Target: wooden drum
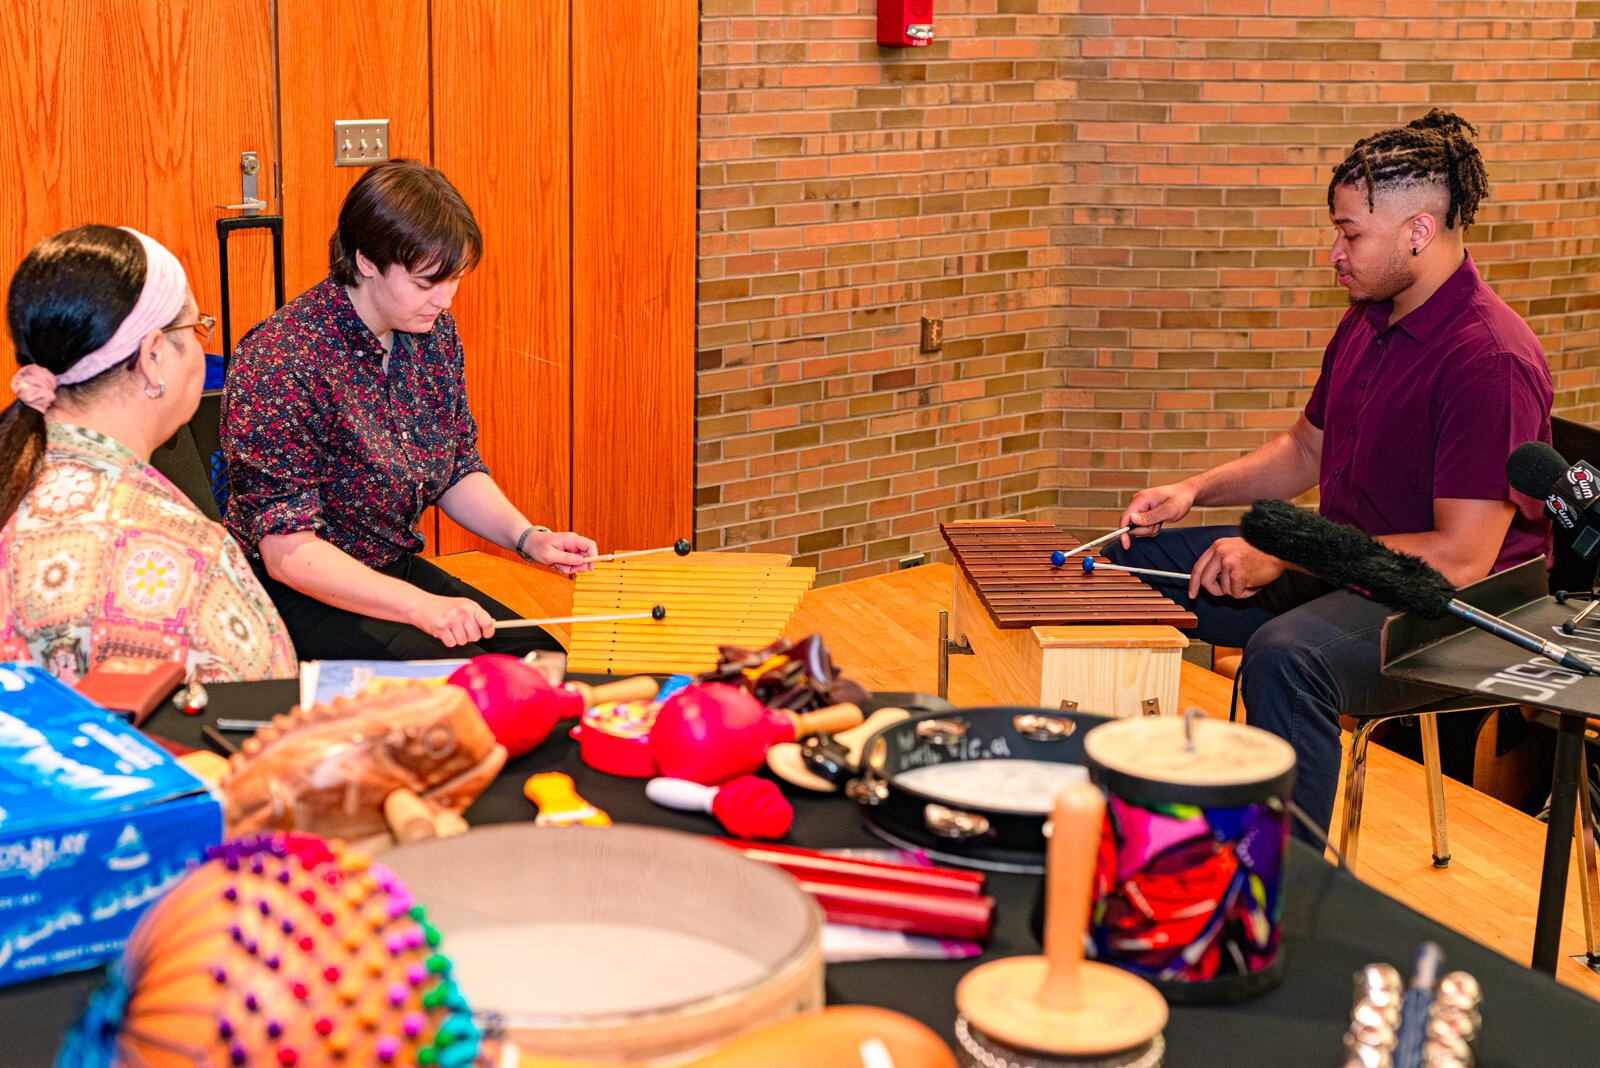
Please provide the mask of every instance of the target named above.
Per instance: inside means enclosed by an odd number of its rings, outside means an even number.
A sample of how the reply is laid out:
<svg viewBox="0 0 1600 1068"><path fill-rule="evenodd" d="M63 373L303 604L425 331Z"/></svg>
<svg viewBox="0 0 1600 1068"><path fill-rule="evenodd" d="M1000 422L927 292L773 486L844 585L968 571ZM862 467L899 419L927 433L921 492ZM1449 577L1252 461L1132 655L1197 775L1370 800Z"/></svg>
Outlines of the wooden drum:
<svg viewBox="0 0 1600 1068"><path fill-rule="evenodd" d="M1280 975L1283 866L1289 831L1289 807L1295 760L1290 744L1264 731L1191 713L1187 717L1118 721L1090 730L1084 744L1091 776L1107 791L1107 844L1101 848L1090 929L1094 957L1150 980L1171 1002L1240 1001L1273 986Z"/></svg>
<svg viewBox="0 0 1600 1068"><path fill-rule="evenodd" d="M434 840L386 853L384 863L404 881L448 939L456 980L479 1016L491 1014L522 1051L609 1060L673 1060L804 1011L819 1009L823 1004L822 917L814 902L782 871L748 860L734 850L678 832L643 827L541 828L518 824L480 828L458 837Z"/></svg>

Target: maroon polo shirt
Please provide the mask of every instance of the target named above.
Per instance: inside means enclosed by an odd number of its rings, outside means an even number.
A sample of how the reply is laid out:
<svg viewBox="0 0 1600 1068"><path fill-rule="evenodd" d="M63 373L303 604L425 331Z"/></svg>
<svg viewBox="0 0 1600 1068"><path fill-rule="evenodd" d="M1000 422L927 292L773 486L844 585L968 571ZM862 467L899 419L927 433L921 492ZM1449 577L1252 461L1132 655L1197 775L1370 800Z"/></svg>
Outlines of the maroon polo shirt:
<svg viewBox="0 0 1600 1068"><path fill-rule="evenodd" d="M1494 566L1497 571L1551 551L1551 529L1538 502L1512 496L1505 473L1507 458L1518 445L1530 441L1550 442L1553 387L1542 348L1529 327L1482 280L1469 254L1460 267L1422 306L1390 325L1391 302L1353 308L1344 316L1326 350L1321 373L1305 409L1306 420L1323 431L1320 478L1321 514L1374 535L1418 533L1434 529L1433 501L1440 498L1514 500L1520 503Z"/></svg>

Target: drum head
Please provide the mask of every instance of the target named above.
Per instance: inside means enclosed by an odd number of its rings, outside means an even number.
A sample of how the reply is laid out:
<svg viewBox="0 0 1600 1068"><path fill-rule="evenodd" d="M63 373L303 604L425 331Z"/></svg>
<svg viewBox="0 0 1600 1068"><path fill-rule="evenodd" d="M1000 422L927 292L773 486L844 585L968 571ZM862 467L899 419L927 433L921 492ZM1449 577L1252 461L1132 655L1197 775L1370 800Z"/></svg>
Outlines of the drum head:
<svg viewBox="0 0 1600 1068"><path fill-rule="evenodd" d="M384 864L402 878L442 932L462 991L476 1011L494 1013L523 1048L532 1052L650 1057L693 1049L821 1004L820 912L787 875L729 849L679 832L639 827L563 828L502 824L385 853Z"/></svg>
<svg viewBox="0 0 1600 1068"><path fill-rule="evenodd" d="M1264 730L1196 714L1192 717L1159 717L1112 721L1092 729L1083 743L1091 771L1110 793L1130 801L1224 807L1234 807L1290 795L1296 757L1290 744Z"/></svg>

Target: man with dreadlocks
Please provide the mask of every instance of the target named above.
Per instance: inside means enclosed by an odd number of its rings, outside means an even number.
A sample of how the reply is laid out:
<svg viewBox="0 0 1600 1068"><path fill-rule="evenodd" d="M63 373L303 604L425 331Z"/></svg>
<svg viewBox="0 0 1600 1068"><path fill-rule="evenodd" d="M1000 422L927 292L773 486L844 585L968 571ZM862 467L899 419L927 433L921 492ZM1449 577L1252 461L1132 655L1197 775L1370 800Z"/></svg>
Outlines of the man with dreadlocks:
<svg viewBox="0 0 1600 1068"><path fill-rule="evenodd" d="M1181 482L1144 489L1132 498L1121 520L1138 538L1109 553L1121 564L1192 573L1185 601L1200 621L1195 635L1216 645L1245 646L1239 681L1250 722L1290 740L1299 758L1294 799L1325 828L1331 820L1340 763L1339 715L1403 709L1438 698L1438 691L1385 679L1379 672L1379 635L1386 608L1297 571L1246 544L1232 527L1192 527L1155 534L1195 506L1245 505L1257 498L1290 499L1319 486L1321 514L1365 531L1394 549L1420 556L1458 586L1550 551L1550 529L1533 502L1520 509L1511 499L1504 468L1511 450L1526 440L1550 441L1551 380L1541 346L1526 324L1483 283L1462 239L1489 187L1472 125L1436 108L1425 117L1361 140L1333 173L1327 197L1334 230L1330 261L1352 304L1326 348L1321 372L1304 411L1288 431L1245 456Z"/></svg>

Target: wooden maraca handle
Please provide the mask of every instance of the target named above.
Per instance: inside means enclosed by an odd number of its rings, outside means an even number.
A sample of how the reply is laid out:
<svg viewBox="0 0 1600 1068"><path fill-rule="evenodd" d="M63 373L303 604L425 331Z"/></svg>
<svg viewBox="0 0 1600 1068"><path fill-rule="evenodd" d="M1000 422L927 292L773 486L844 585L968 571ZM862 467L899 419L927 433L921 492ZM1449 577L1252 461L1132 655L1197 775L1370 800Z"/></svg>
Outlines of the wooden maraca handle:
<svg viewBox="0 0 1600 1068"><path fill-rule="evenodd" d="M836 733L858 725L864 720L862 710L855 704L843 703L803 714L789 713L794 726L794 735L796 739L822 733Z"/></svg>
<svg viewBox="0 0 1600 1068"><path fill-rule="evenodd" d="M957 1068L949 1048L927 1027L898 1013L873 1007L839 1006L796 1016L735 1038L711 1054L684 1064L681 1068L813 1068L821 1064L836 1068L875 1068L879 1065L892 1065L896 1068ZM517 1068L643 1068L643 1062L595 1062L553 1058L518 1052Z"/></svg>
<svg viewBox="0 0 1600 1068"><path fill-rule="evenodd" d="M1106 801L1098 787L1082 782L1069 785L1056 797L1048 852L1045 951L1048 968L1038 1001L1053 1008L1071 1008L1080 1003L1082 996L1079 981L1084 952L1083 940L1091 905L1092 883L1101 840Z"/></svg>
<svg viewBox="0 0 1600 1068"><path fill-rule="evenodd" d="M382 806L384 819L397 843L402 845L437 837L446 837L465 832L468 828L464 819L455 813L438 809L410 790L401 788L390 792Z"/></svg>
<svg viewBox="0 0 1600 1068"><path fill-rule="evenodd" d="M563 684L583 696L585 708L591 708L599 704L634 701L648 701L656 697L660 687L658 681L648 676L635 676L609 683L593 686L577 681L569 681Z"/></svg>

